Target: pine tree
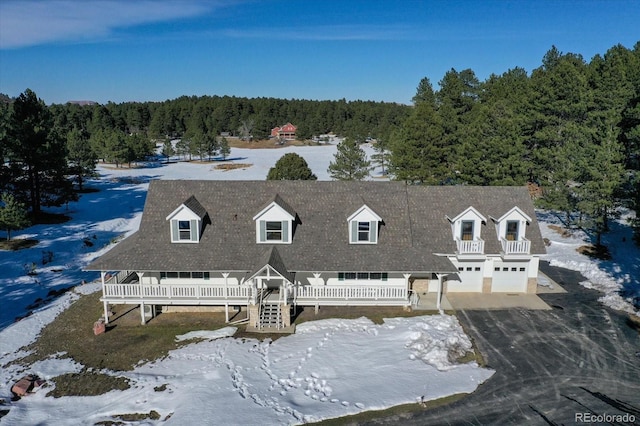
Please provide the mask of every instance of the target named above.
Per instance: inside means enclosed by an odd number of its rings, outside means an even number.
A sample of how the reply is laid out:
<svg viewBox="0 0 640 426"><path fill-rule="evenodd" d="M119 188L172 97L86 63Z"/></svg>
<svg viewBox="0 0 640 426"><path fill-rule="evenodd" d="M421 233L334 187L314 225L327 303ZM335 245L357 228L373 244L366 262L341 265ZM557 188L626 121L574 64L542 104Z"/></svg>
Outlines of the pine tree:
<svg viewBox="0 0 640 426"><path fill-rule="evenodd" d="M419 184L441 184L447 182L453 175L449 165L449 160L452 150L444 145L443 130L442 124L432 105L424 102L418 104L410 117L406 120L398 131L393 134L390 142L391 150L389 169L396 179Z"/></svg>
<svg viewBox="0 0 640 426"><path fill-rule="evenodd" d="M268 171L267 180L315 180L318 178L312 172L304 158L295 153L287 153L279 159L273 167Z"/></svg>
<svg viewBox="0 0 640 426"><path fill-rule="evenodd" d="M373 164L381 166L381 174L386 177L387 173L387 169L389 162L390 153L388 150L388 142L383 138L378 138L376 142L372 145L375 152L371 157Z"/></svg>
<svg viewBox="0 0 640 426"><path fill-rule="evenodd" d="M332 178L336 180L362 180L369 175L370 166L370 162L366 160L366 154L357 143L348 138L337 144L337 151L334 157L334 161L330 163L328 171Z"/></svg>
<svg viewBox="0 0 640 426"><path fill-rule="evenodd" d="M0 229L6 230L7 234L7 241L11 240L11 230L19 230L31 225L27 215L27 211L24 204L17 201L14 196L7 192L4 192L0 198L3 204L0 208Z"/></svg>
<svg viewBox="0 0 640 426"><path fill-rule="evenodd" d="M95 172L97 158L90 145L88 136L86 132L79 129L75 128L67 134L67 157L70 164L70 168L76 176L79 190L82 191L83 187L84 178L88 176L92 176Z"/></svg>
<svg viewBox="0 0 640 426"><path fill-rule="evenodd" d="M227 140L224 136L220 140L218 148L223 158L224 161L229 154L230 154L231 150L231 149Z"/></svg>
<svg viewBox="0 0 640 426"><path fill-rule="evenodd" d="M596 233L596 245L601 245L601 237L603 233L608 231L608 221L615 213L620 204L617 195L624 177L623 152L620 144L610 131L599 144L590 144L581 166L582 174L582 183L578 190L579 197L578 208L587 215L589 227Z"/></svg>
<svg viewBox="0 0 640 426"><path fill-rule="evenodd" d="M163 144L162 151L162 155L166 157L168 161L175 153L176 153L172 143L170 140L165 140Z"/></svg>
<svg viewBox="0 0 640 426"><path fill-rule="evenodd" d="M8 160L14 187L12 191L13 195L30 207L32 213L37 216L41 211L43 206L61 205L71 198L71 183L66 177L67 169L66 153L64 139L54 130L52 115L41 99L32 91L28 89L13 102L10 118L9 132L5 139L7 143L5 154Z"/></svg>

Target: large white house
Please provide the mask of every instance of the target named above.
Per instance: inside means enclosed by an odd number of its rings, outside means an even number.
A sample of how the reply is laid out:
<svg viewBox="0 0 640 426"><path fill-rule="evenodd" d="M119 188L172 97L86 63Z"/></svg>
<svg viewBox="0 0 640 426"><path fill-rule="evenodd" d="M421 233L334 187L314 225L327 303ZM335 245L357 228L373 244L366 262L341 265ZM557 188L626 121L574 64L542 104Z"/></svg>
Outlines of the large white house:
<svg viewBox="0 0 640 426"><path fill-rule="evenodd" d="M295 306L370 305L409 306L426 293L437 294L438 304L443 293L455 292L502 293L535 293L539 257L545 250L527 187L413 186L400 182L280 181L158 181L150 184L139 230L89 265L86 269L101 271L105 317L108 322L109 304L134 304L140 306L143 323L157 312L196 307L223 306L229 319L229 308L245 307L251 325L257 328L290 326L290 310Z"/></svg>

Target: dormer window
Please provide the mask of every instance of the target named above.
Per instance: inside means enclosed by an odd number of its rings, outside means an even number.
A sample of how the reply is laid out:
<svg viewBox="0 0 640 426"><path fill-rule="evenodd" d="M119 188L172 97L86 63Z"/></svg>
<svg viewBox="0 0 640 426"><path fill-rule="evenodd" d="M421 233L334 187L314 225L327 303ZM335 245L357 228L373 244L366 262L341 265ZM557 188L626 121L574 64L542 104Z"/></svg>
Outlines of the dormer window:
<svg viewBox="0 0 640 426"><path fill-rule="evenodd" d="M165 218L170 224L170 234L172 243L198 243L202 232L207 214L205 210L195 198L192 196Z"/></svg>
<svg viewBox="0 0 640 426"><path fill-rule="evenodd" d="M531 218L518 207L514 207L498 218L491 218L494 222L496 226L496 231L498 239L503 239L507 241L519 241L526 238L526 226L531 222Z"/></svg>
<svg viewBox="0 0 640 426"><path fill-rule="evenodd" d="M292 240L292 236L295 219L295 211L277 194L272 202L271 202L256 215L253 218L256 224L256 243L274 244L277 243L286 244L290 244Z"/></svg>
<svg viewBox="0 0 640 426"><path fill-rule="evenodd" d="M357 222L357 230L358 228L357 241L360 242L369 242L371 241L371 237L370 233L371 223L369 222Z"/></svg>
<svg viewBox="0 0 640 426"><path fill-rule="evenodd" d="M288 238L288 221L261 221L261 229L260 242L287 242Z"/></svg>
<svg viewBox="0 0 640 426"><path fill-rule="evenodd" d="M480 212L471 206L454 217L446 216L451 225L453 239L457 241L481 241L481 224L486 224L486 219Z"/></svg>
<svg viewBox="0 0 640 426"><path fill-rule="evenodd" d="M191 240L191 222L187 220L180 220L176 222L178 222L179 240Z"/></svg>
<svg viewBox="0 0 640 426"><path fill-rule="evenodd" d="M349 232L349 244L377 244L379 224L382 220L376 213L364 204L362 207L348 218Z"/></svg>

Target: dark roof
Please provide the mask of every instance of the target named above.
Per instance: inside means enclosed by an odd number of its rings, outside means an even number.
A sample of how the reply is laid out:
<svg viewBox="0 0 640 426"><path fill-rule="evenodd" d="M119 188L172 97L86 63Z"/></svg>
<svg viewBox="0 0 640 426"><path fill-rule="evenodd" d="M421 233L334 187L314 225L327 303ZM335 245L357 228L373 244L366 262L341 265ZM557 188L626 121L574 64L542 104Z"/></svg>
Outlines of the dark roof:
<svg viewBox="0 0 640 426"><path fill-rule="evenodd" d="M184 202L182 204L191 210L191 211L202 219L206 216L206 210L198 201L195 196L192 195Z"/></svg>
<svg viewBox="0 0 640 426"><path fill-rule="evenodd" d="M260 208L256 213L256 214L263 210L270 205L275 202L278 205L284 210L288 213L294 218L295 218L296 214L295 210L285 201L284 201L280 195L276 193L274 197L273 197Z"/></svg>
<svg viewBox="0 0 640 426"><path fill-rule="evenodd" d="M88 266L87 270L136 270L147 271L170 270L238 271L249 272L270 262L272 252L267 250L271 245L256 243L256 229L253 217L274 200L295 217L292 244L276 244L279 261L291 271L452 272L456 270L448 259L437 254L455 254L456 248L447 216L453 217L472 206L486 217L499 218L516 205L532 219L526 231L533 254L544 254L545 250L532 203L526 187L408 186L400 182L282 181L228 181L158 180L150 184L139 230ZM171 243L169 228L166 218L184 199L188 200L195 196L208 216L199 244ZM365 203L382 218L377 244L349 244L347 218ZM481 235L485 242L485 254L499 254L500 248L493 221L482 226ZM259 265L266 255L267 261Z"/></svg>
<svg viewBox="0 0 640 426"><path fill-rule="evenodd" d="M275 270L279 274L284 278L288 280L290 283L294 283L294 274L290 273L287 269L275 246L269 246L266 250L262 258L257 262L256 267L250 274L249 278L256 275L266 267L264 266L269 266Z"/></svg>

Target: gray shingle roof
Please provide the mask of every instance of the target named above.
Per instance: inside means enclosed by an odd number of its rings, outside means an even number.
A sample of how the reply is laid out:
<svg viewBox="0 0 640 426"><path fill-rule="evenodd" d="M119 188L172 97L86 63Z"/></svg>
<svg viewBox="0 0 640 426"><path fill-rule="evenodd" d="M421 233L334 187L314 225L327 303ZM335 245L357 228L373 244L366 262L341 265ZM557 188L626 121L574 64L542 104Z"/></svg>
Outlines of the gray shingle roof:
<svg viewBox="0 0 640 426"><path fill-rule="evenodd" d="M181 203L186 206L188 208L194 213L202 219L206 216L207 213L205 208L199 203L195 196L191 195L184 203Z"/></svg>
<svg viewBox="0 0 640 426"><path fill-rule="evenodd" d="M279 181L224 181L158 180L150 183L140 229L88 266L87 270L139 270L143 271L174 270L234 271L251 272L265 256L270 245L256 243L256 227L252 218L273 200L297 217L292 243L275 245L281 262L291 271L452 272L456 270L447 258L435 254L454 254L456 249L447 215L453 218L471 205L485 216L499 218L516 205L533 219L525 232L534 255L545 252L532 202L525 187L409 186L399 182ZM165 218L184 200L194 196L209 217L198 244L171 243L169 225ZM377 244L349 244L347 217L363 205L367 205L382 218ZM481 231L487 254L498 254L501 247L493 223L490 219Z"/></svg>
<svg viewBox="0 0 640 426"><path fill-rule="evenodd" d="M276 247L271 245L264 253L262 258L257 261L255 269L250 273L248 278L254 276L262 270L266 266L270 266L285 279L292 283L294 282L294 274L288 271Z"/></svg>

